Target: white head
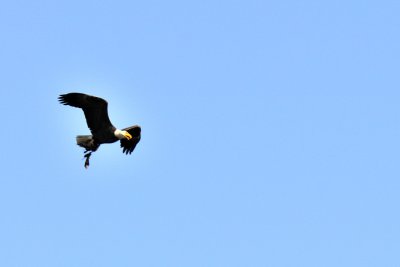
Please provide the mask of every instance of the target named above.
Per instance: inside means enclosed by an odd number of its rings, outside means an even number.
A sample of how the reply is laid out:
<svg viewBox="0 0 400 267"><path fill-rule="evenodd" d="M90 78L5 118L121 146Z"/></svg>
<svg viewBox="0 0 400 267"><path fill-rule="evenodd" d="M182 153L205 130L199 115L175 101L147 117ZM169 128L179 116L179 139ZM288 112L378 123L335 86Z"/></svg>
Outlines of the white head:
<svg viewBox="0 0 400 267"><path fill-rule="evenodd" d="M129 133L130 132L119 130L120 129L116 129L114 132L114 134L117 138L121 140L121 139L125 139L129 140L133 138L132 137Z"/></svg>

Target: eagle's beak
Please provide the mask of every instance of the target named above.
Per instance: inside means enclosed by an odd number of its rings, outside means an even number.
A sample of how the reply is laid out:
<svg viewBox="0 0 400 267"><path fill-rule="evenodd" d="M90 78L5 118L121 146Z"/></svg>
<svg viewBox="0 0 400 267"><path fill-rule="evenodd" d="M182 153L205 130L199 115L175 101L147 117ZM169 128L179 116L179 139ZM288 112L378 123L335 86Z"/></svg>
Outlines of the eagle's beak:
<svg viewBox="0 0 400 267"><path fill-rule="evenodd" d="M132 138L131 134L127 133L129 132L124 132L123 134L127 140L133 139Z"/></svg>

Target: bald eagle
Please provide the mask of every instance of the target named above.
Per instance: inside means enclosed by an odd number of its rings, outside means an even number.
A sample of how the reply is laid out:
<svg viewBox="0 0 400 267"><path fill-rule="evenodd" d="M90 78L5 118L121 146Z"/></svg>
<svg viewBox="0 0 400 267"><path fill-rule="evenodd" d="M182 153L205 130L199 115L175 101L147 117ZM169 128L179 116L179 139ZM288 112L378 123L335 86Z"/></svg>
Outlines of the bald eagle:
<svg viewBox="0 0 400 267"><path fill-rule="evenodd" d="M68 105L74 107L81 108L83 111L86 119L87 125L93 135L78 135L76 138L77 145L85 148L84 157L86 158L84 166L86 169L89 165L89 159L93 152L97 150L101 144L109 143L113 143L119 140L121 148L123 149L123 153L127 154L131 154L140 140L141 138L141 126L136 125L126 128L120 130L113 126L109 118L107 109L108 105L107 101L101 98L81 93L69 93L60 95L58 99L61 104Z"/></svg>

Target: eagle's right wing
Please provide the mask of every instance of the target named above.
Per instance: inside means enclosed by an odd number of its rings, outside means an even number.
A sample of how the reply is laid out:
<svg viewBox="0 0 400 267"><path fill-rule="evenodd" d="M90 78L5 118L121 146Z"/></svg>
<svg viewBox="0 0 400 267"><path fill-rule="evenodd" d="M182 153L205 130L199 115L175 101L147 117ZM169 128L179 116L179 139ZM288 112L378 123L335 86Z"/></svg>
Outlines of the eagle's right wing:
<svg viewBox="0 0 400 267"><path fill-rule="evenodd" d="M132 137L132 139L128 140L126 139L122 139L120 140L121 148L123 148L123 153L130 154L132 153L136 146L139 142L141 138L141 127L137 125L136 125L123 129L121 129L130 133Z"/></svg>

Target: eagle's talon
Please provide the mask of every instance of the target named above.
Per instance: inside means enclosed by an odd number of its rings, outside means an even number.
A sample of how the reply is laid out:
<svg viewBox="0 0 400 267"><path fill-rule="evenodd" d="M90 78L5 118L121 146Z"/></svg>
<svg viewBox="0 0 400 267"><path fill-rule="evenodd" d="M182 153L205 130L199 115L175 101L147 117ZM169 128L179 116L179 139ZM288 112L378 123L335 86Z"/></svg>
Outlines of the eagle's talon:
<svg viewBox="0 0 400 267"><path fill-rule="evenodd" d="M92 152L88 153L83 156L86 158L84 166L86 170L88 168L90 164L89 159L92 153Z"/></svg>

